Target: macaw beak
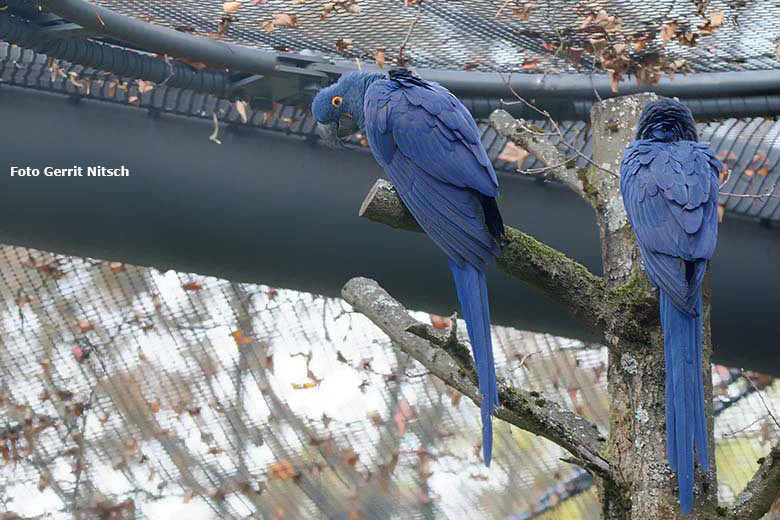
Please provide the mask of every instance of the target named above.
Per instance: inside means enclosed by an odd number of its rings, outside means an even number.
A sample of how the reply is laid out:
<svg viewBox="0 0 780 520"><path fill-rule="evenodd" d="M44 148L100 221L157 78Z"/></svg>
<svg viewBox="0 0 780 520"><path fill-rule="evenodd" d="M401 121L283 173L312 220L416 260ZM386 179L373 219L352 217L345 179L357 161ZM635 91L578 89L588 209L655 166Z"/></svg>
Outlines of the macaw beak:
<svg viewBox="0 0 780 520"><path fill-rule="evenodd" d="M343 139L355 133L358 129L357 125L352 115L347 113L343 113L339 118L337 122L337 136Z"/></svg>
<svg viewBox="0 0 780 520"><path fill-rule="evenodd" d="M340 116L338 120L327 124L318 122L316 131L325 145L331 148L338 149L345 148L345 142L347 138L358 130L357 125L351 115L345 113Z"/></svg>

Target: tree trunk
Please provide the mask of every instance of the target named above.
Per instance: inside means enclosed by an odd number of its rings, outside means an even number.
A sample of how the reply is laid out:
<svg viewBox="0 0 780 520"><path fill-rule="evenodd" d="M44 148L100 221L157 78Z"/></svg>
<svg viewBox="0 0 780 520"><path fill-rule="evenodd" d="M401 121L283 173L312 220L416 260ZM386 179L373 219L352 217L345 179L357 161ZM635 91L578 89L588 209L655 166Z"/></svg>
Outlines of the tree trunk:
<svg viewBox="0 0 780 520"><path fill-rule="evenodd" d="M664 346L657 303L655 309L648 313L647 322L641 324L642 334L630 334L631 328L623 328L619 335L612 335L608 329L605 338L610 345L608 372L608 390L611 397L610 428L605 455L612 461L616 483L600 483L604 519L640 519L709 518L714 511L717 490L714 467L711 404L712 389L710 368L711 344L709 329L709 296L705 295L702 375L704 379L706 411L709 418L710 472L703 475L697 466L695 489L695 508L692 516L683 517L680 512L677 489L677 480L666 461ZM639 294L654 291L640 273L641 262L619 193L619 178L593 167L588 174L590 183L585 192L592 198L601 238L604 278L609 288L623 287ZM591 116L594 163L604 169L617 173L626 146L633 138L640 113L645 104L656 97L652 95L639 95L606 100L594 106ZM643 320L635 315L624 319Z"/></svg>

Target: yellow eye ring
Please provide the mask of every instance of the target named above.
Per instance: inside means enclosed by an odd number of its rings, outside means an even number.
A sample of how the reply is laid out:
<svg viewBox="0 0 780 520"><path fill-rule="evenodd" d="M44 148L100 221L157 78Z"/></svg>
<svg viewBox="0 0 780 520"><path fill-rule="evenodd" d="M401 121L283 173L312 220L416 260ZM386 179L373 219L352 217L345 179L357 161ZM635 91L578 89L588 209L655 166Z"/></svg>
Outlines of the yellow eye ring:
<svg viewBox="0 0 780 520"><path fill-rule="evenodd" d="M334 107L338 108L342 103L343 102L343 98L340 96L334 96L331 101L331 103Z"/></svg>

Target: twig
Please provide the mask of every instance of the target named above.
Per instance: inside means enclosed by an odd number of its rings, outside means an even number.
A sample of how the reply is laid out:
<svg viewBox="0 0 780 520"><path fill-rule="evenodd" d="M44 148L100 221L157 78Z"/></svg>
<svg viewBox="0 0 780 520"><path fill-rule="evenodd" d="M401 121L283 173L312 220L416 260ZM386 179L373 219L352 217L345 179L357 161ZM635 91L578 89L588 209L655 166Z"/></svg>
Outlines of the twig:
<svg viewBox="0 0 780 520"><path fill-rule="evenodd" d="M777 186L777 182L768 191L762 194L738 194L726 192L719 192L719 195L730 197L741 198L751 198L759 200L768 199L780 199L780 195L774 195L774 192Z"/></svg>
<svg viewBox="0 0 780 520"><path fill-rule="evenodd" d="M219 128L218 118L216 112L212 112L212 117L214 128L212 133L209 137L209 139L217 144L222 144L218 138Z"/></svg>
<svg viewBox="0 0 780 520"><path fill-rule="evenodd" d="M518 102L508 102L501 99L502 104L511 105L519 102L523 104L541 115L550 122L557 136L559 137L560 143L573 152L578 156L586 161L595 168L605 172L616 178L620 178L618 174L595 163L591 158L584 154L576 147L565 140L563 134L558 125L552 117L546 110L540 109L520 96L511 85L511 75L506 79L499 71L499 75L511 92L517 98Z"/></svg>
<svg viewBox="0 0 780 520"><path fill-rule="evenodd" d="M740 368L741 374L749 383L751 385L761 401L769 416L773 421L780 431L780 424L767 404L764 399L761 392L757 387L750 377L748 376L743 368Z"/></svg>
<svg viewBox="0 0 780 520"><path fill-rule="evenodd" d="M421 12L422 4L423 0L419 0L417 14L415 18L411 24L405 37L399 49L398 60L398 66L405 66L406 64L404 58L404 52L408 43L414 28L418 22L421 16Z"/></svg>

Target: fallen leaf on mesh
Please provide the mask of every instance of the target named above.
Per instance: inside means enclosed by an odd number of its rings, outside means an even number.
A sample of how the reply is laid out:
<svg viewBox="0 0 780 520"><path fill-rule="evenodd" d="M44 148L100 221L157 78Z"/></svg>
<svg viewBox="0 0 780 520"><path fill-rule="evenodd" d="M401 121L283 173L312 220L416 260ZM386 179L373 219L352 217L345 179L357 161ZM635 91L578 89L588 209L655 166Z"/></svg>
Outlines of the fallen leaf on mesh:
<svg viewBox="0 0 780 520"><path fill-rule="evenodd" d="M289 27L293 28L298 27L298 19L296 14L277 13L272 15L271 23L276 27Z"/></svg>
<svg viewBox="0 0 780 520"><path fill-rule="evenodd" d="M84 349L80 345L74 344L71 348L71 352L74 358L78 363L82 363L86 358L87 356Z"/></svg>
<svg viewBox="0 0 780 520"><path fill-rule="evenodd" d="M294 467L289 461L285 460L280 461L272 464L269 469L269 478L274 479L286 480L296 476L297 472Z"/></svg>
<svg viewBox="0 0 780 520"><path fill-rule="evenodd" d="M342 38L336 41L336 49L341 52L352 48L352 39L350 38Z"/></svg>
<svg viewBox="0 0 780 520"><path fill-rule="evenodd" d="M223 12L230 14L234 13L239 10L241 6L241 2L235 1L231 1L227 2L223 2Z"/></svg>
<svg viewBox="0 0 780 520"><path fill-rule="evenodd" d="M578 47L571 47L565 50L565 55L574 65L578 65L581 61L582 56L585 49Z"/></svg>
<svg viewBox="0 0 780 520"><path fill-rule="evenodd" d="M268 0L250 0L249 3L249 5L255 6L256 5L262 5L268 2L266 1Z"/></svg>
<svg viewBox="0 0 780 520"><path fill-rule="evenodd" d="M415 410L406 399L399 401L397 411L394 417L399 433L402 436L405 432L406 422L415 417Z"/></svg>
<svg viewBox="0 0 780 520"><path fill-rule="evenodd" d="M141 79L137 80L137 86L139 94L143 94L152 91L154 88L154 83L150 81L140 80Z"/></svg>
<svg viewBox="0 0 780 520"><path fill-rule="evenodd" d="M454 389L450 389L450 393L451 405L456 408L458 407L462 397L462 395L459 391Z"/></svg>
<svg viewBox="0 0 780 520"><path fill-rule="evenodd" d="M309 389L313 388L317 386L315 383L305 382L307 383L291 383L293 388L293 389L298 390L305 389Z"/></svg>
<svg viewBox="0 0 780 520"><path fill-rule="evenodd" d="M247 111L248 103L242 100L236 100L235 105L236 109L243 123L246 124L248 121Z"/></svg>
<svg viewBox="0 0 780 520"><path fill-rule="evenodd" d="M678 27L677 23L673 22L663 26L661 30L661 37L664 44L668 43L675 35L677 31Z"/></svg>
<svg viewBox="0 0 780 520"><path fill-rule="evenodd" d="M430 320L432 325L435 329L442 330L449 328L451 325L451 320L435 314L430 314Z"/></svg>
<svg viewBox="0 0 780 520"><path fill-rule="evenodd" d="M370 371L371 369L371 363L373 359L372 357L367 357L361 359L358 364L355 368L359 371L365 371L363 370Z"/></svg>
<svg viewBox="0 0 780 520"><path fill-rule="evenodd" d="M182 285L182 289L189 291L199 291L203 289L203 287L202 283L196 280L192 280Z"/></svg>
<svg viewBox="0 0 780 520"><path fill-rule="evenodd" d="M521 21L528 21L530 16L535 9L536 11L538 4L529 2L518 8L514 8L511 12L513 16L517 17ZM499 14L497 11L497 16Z"/></svg>
<svg viewBox="0 0 780 520"><path fill-rule="evenodd" d="M342 457L343 463L350 466L354 468L359 459L359 455L355 451L348 447L344 452Z"/></svg>
<svg viewBox="0 0 780 520"><path fill-rule="evenodd" d="M725 210L725 205L723 204L719 204L718 207L718 221L719 223L723 221Z"/></svg>
<svg viewBox="0 0 780 520"><path fill-rule="evenodd" d="M115 273L118 273L123 272L126 270L124 264L121 262L111 262L109 265L110 270Z"/></svg>
<svg viewBox="0 0 780 520"><path fill-rule="evenodd" d="M148 403L149 409L154 415L160 411L160 406L159 402L154 401L156 402L152 402Z"/></svg>
<svg viewBox="0 0 780 520"><path fill-rule="evenodd" d="M81 333L85 333L94 330L94 325L88 321L82 321L78 322L78 327Z"/></svg>
<svg viewBox="0 0 780 520"><path fill-rule="evenodd" d="M128 99L128 103L135 106L139 106L140 104L140 98L137 96L130 96Z"/></svg>
<svg viewBox="0 0 780 520"><path fill-rule="evenodd" d="M522 69L528 71L532 70L536 70L539 68L540 62L538 58L525 58L521 66Z"/></svg>
<svg viewBox="0 0 780 520"><path fill-rule="evenodd" d="M383 426L385 424L385 420L381 417L381 415L378 411L374 410L373 410L369 412L368 412L367 416L375 426L380 427L378 426Z"/></svg>
<svg viewBox="0 0 780 520"><path fill-rule="evenodd" d="M231 331L231 335L238 346L240 347L247 344L249 344L254 340L250 337L244 336L241 330L236 330L232 332Z"/></svg>
<svg viewBox="0 0 780 520"><path fill-rule="evenodd" d="M321 378L317 378L316 376L311 369L307 369L307 377L313 381L315 385L315 386L319 386L319 384L324 380Z"/></svg>
<svg viewBox="0 0 780 520"><path fill-rule="evenodd" d="M515 163L515 168L519 173L522 169L524 162L530 155L528 151L518 146L511 141L507 141L502 151L498 156L498 160L507 161L505 162Z"/></svg>
<svg viewBox="0 0 780 520"><path fill-rule="evenodd" d="M332 422L332 418L327 415L324 413L323 412L321 419L323 423L324 426L327 427L329 426L330 422Z"/></svg>
<svg viewBox="0 0 780 520"><path fill-rule="evenodd" d="M385 63L386 48L380 47L373 51L374 58L376 63L378 67L383 68Z"/></svg>

